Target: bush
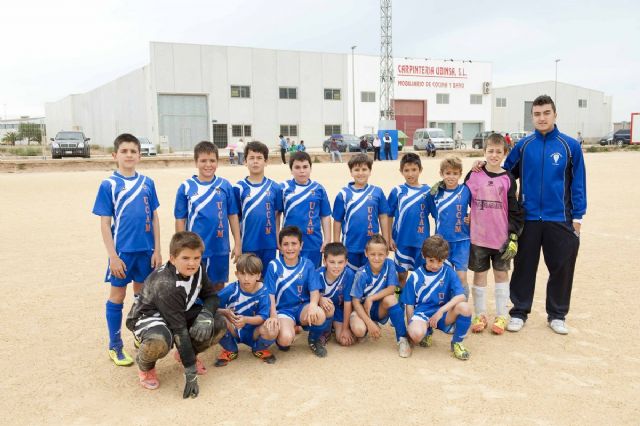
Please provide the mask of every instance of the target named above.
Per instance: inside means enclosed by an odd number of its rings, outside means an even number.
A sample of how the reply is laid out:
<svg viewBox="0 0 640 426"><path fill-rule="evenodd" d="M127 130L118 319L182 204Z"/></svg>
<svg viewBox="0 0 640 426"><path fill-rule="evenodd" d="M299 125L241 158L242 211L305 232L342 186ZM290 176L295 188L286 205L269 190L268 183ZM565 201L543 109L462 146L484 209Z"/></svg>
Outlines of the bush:
<svg viewBox="0 0 640 426"><path fill-rule="evenodd" d="M9 154L17 156L37 156L42 155L42 148L37 146L20 146L16 147L9 147L2 150L3 153Z"/></svg>

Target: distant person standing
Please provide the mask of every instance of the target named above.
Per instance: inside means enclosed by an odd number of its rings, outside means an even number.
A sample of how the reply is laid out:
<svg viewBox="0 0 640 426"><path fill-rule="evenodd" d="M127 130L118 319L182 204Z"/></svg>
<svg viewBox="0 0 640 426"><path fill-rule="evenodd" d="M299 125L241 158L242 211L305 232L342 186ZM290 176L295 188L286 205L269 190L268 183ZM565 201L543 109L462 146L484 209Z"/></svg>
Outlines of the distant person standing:
<svg viewBox="0 0 640 426"><path fill-rule="evenodd" d="M513 145L512 139L509 134L510 133L506 133L504 137L505 141L507 144L510 149Z"/></svg>
<svg viewBox="0 0 640 426"><path fill-rule="evenodd" d="M462 139L463 141L462 135L460 130L458 130L454 138L455 146L456 150L457 149L461 147Z"/></svg>
<svg viewBox="0 0 640 426"><path fill-rule="evenodd" d="M580 145L580 147L582 147L584 143L584 138L582 136L581 132L577 132L577 140Z"/></svg>
<svg viewBox="0 0 640 426"><path fill-rule="evenodd" d="M283 164L287 164L286 157L286 153L288 149L288 144L283 135L279 135L279 143L281 155L281 157Z"/></svg>
<svg viewBox="0 0 640 426"><path fill-rule="evenodd" d="M244 150L245 146L243 138L240 138L237 144L236 145L236 150L238 161L238 165L243 165L244 163Z"/></svg>
<svg viewBox="0 0 640 426"><path fill-rule="evenodd" d="M380 139L378 135L376 135L373 142L374 156L374 161L380 161L380 153L381 143Z"/></svg>
<svg viewBox="0 0 640 426"><path fill-rule="evenodd" d="M337 142L336 138L332 138L330 143L329 146L332 162L336 162L339 159L340 164L342 161L341 154L339 150L338 142Z"/></svg>
<svg viewBox="0 0 640 426"><path fill-rule="evenodd" d="M364 154L367 154L367 149L368 151L369 144L368 140L366 136L362 136L359 143L360 152Z"/></svg>
<svg viewBox="0 0 640 426"><path fill-rule="evenodd" d="M385 132L383 139L384 147L385 160L391 160L391 145L392 139L388 132Z"/></svg>
<svg viewBox="0 0 640 426"><path fill-rule="evenodd" d="M297 151L301 152L305 152L306 150L306 146L304 144L304 140L301 140L299 145L297 145Z"/></svg>

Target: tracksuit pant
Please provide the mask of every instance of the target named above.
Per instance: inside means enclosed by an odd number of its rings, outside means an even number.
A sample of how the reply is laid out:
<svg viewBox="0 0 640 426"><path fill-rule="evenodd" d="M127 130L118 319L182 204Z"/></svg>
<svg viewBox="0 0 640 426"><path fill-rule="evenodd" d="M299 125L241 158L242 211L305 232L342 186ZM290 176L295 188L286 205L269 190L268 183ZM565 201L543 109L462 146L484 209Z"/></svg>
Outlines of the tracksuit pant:
<svg viewBox="0 0 640 426"><path fill-rule="evenodd" d="M518 252L514 261L514 268L510 283L510 294L513 307L510 311L510 316L526 320L531 310L534 296L535 284L541 249L550 275L547 282L546 301L547 321L558 319L564 320L569 310L575 265L579 247L579 237L574 231L572 223L536 221L526 221L522 233L518 241Z"/></svg>

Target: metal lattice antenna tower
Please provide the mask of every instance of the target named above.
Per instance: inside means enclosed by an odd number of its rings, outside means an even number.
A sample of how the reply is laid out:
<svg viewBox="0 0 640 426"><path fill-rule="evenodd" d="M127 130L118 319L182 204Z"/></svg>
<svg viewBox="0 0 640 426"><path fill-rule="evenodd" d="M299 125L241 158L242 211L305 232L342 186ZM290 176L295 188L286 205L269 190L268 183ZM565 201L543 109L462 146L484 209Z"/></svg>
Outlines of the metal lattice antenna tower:
<svg viewBox="0 0 640 426"><path fill-rule="evenodd" d="M392 27L391 0L380 0L381 30L380 59L380 114L381 118L390 120L394 118L394 113L392 103L394 96L394 75L392 49Z"/></svg>

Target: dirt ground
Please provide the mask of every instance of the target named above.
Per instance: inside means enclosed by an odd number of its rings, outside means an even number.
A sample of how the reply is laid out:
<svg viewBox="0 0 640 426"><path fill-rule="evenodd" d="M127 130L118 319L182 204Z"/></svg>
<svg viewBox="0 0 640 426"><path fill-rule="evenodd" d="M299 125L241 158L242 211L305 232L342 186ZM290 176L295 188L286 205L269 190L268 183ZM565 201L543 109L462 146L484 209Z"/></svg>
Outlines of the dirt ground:
<svg viewBox="0 0 640 426"><path fill-rule="evenodd" d="M547 270L540 266L534 311L522 332L498 337L487 334L469 336L466 342L473 356L465 363L450 356L447 335L436 333L434 346L428 349L415 348L411 359L399 359L390 326L385 327L382 339L344 348L330 342L328 358L318 360L306 348L306 336L299 337L290 353L276 353L279 362L270 366L253 358L247 348L242 348L239 359L223 369L210 366L220 347L202 354L210 373L200 379L200 396L194 400L182 401L183 378L180 366L169 356L158 363L160 390L144 391L137 383L136 368L115 367L108 358L104 305L109 288L102 281L106 257L99 233L99 219L90 213L98 186L109 171L0 174L2 209L0 213L0 286L4 302L0 306L2 355L0 359L0 424L184 424L194 422L217 424L415 424L434 423L547 425L556 424L639 424L640 368L637 303L640 263L633 260L640 249L640 187L631 182L637 178L640 153L586 154L589 210L585 218L568 323L572 333L559 337L547 327L544 301ZM194 172L188 168L147 170L159 190L163 257L168 260L168 244L173 230L173 201L178 184ZM312 177L325 184L331 199L349 178L347 164L314 164ZM397 162L374 164L372 182L387 191L401 181ZM432 183L437 179L438 161L424 159L423 182ZM244 167L221 167L218 174L234 182L245 174ZM290 176L285 165L268 165L267 175L281 182ZM128 351L135 354L130 333L122 331ZM473 159L463 159L467 170ZM132 302L128 295L125 314Z"/></svg>

